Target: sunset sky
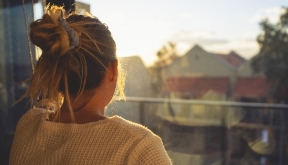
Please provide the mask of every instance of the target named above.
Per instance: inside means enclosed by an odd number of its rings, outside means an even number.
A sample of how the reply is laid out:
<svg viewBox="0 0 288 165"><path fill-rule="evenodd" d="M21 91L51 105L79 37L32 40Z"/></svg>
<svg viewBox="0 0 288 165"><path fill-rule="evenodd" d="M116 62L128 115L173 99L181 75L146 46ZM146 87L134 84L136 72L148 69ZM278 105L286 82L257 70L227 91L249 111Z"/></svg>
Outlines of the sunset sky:
<svg viewBox="0 0 288 165"><path fill-rule="evenodd" d="M91 13L96 16L103 22L107 24L112 32L117 44L117 55L122 56L140 55L146 65L151 65L156 58L155 54L167 41L176 42L179 53L183 54L192 47L196 43L209 52L222 53L226 53L232 50L237 52L247 60L257 53L259 48L256 41L256 37L260 33L259 22L266 17L273 22L277 22L282 11L281 7L288 6L288 0L194 0L147 0L143 1L135 0L78 0L91 5Z"/></svg>

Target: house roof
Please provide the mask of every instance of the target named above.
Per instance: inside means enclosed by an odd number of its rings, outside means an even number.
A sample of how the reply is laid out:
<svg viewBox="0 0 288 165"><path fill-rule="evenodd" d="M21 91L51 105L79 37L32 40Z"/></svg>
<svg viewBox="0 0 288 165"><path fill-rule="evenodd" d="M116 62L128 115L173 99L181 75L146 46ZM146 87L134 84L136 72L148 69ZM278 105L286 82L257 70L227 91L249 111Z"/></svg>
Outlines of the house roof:
<svg viewBox="0 0 288 165"><path fill-rule="evenodd" d="M234 96L246 96L251 97L268 96L269 94L269 90L271 83L268 83L266 79L262 77L251 77L247 78L238 78L238 79L234 87Z"/></svg>
<svg viewBox="0 0 288 165"><path fill-rule="evenodd" d="M213 55L220 58L221 59L228 63L234 67L238 67L239 66L246 61L246 60L236 53L232 51L228 54L224 54L210 53Z"/></svg>
<svg viewBox="0 0 288 165"><path fill-rule="evenodd" d="M194 95L203 95L212 90L218 93L225 94L227 90L229 82L229 78L225 77L220 77L222 78L216 77L192 77L186 78L183 77L179 78L168 78L165 83L163 90L165 92L175 92L186 93L190 93Z"/></svg>

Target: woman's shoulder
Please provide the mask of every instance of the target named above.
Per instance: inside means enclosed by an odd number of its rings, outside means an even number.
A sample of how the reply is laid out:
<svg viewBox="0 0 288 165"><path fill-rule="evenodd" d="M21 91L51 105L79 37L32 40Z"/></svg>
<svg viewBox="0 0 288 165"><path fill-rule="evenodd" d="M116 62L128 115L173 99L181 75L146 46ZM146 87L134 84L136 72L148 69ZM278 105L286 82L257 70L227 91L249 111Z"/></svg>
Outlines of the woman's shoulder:
<svg viewBox="0 0 288 165"><path fill-rule="evenodd" d="M144 136L158 136L151 131L151 130L144 126L138 123L133 122L123 118L119 116L114 116L110 118L114 122L115 126L124 131L124 132L128 132L132 135L145 137Z"/></svg>
<svg viewBox="0 0 288 165"><path fill-rule="evenodd" d="M16 132L19 134L23 134L21 133L27 134L27 132L31 131L36 128L39 124L39 123L45 116L45 110L41 109L29 109L28 111L24 113L17 123L16 130Z"/></svg>
<svg viewBox="0 0 288 165"><path fill-rule="evenodd" d="M143 164L155 164L164 165L172 164L167 154L163 145L163 143L160 137L155 134L150 130L146 127L140 124L135 123L122 118L118 116L113 118L114 121L117 122L118 127L124 132L128 131L132 137L126 138L130 140L126 143L131 144L131 149L132 149L129 155L128 162L127 164L139 164L140 161L142 165Z"/></svg>
<svg viewBox="0 0 288 165"><path fill-rule="evenodd" d="M158 138L159 137L146 127L142 125L128 120L118 116L107 117L106 119L95 122L86 123L86 124L65 123L61 123L46 121L45 117L47 116L46 110L41 108L35 108L29 110L22 116L17 125L17 128L30 127L30 128L35 127L40 127L48 131L59 132L63 132L63 130L68 130L72 133L82 133L84 132L93 134L93 132L97 132L100 130L107 130L104 132L109 133L112 129L118 131L112 131L113 133L118 132L119 134L133 137L137 139L147 137L154 137Z"/></svg>
<svg viewBox="0 0 288 165"><path fill-rule="evenodd" d="M18 123L22 123L31 120L35 120L36 117L43 118L45 118L45 109L37 108L33 108L31 109L30 109L26 112L23 114Z"/></svg>

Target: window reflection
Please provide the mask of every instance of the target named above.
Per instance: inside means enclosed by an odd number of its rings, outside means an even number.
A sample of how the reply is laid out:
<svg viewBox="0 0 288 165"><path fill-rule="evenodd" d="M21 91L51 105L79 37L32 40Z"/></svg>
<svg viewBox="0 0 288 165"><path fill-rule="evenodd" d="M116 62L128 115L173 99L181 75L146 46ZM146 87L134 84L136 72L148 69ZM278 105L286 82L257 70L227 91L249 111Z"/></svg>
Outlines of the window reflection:
<svg viewBox="0 0 288 165"><path fill-rule="evenodd" d="M287 164L288 145L286 124L287 118L287 104L283 104L286 99L278 99L286 96L285 88L277 94L282 96L275 98L270 95L272 83L267 80L263 72L255 73L251 65L252 60L244 58L235 51L220 53L206 49L200 44L193 44L186 53L181 54L176 52L177 41L167 48L169 55L167 59L164 54L152 53L151 56L166 58L155 65L151 64L147 65L143 58L138 56L123 57L119 59L127 75L126 80L126 92L127 98L126 102L113 101L107 108L106 115L119 115L129 120L140 123L148 127L162 138L166 149L174 164L283 164ZM24 4L20 1L1 1L0 6L0 118L0 164L8 164L9 150L16 124L20 117L29 107L26 99L14 106L10 106L26 91L28 85L25 81L31 74L39 52L33 45L29 45L27 34L27 27L39 10L33 8L32 2L42 7L41 2L24 0ZM76 2L76 10L80 12L90 11L97 13L92 7L92 1ZM115 38L120 37L116 33Z"/></svg>
<svg viewBox="0 0 288 165"><path fill-rule="evenodd" d="M161 137L169 155L175 164L284 164L288 161L285 159L287 142L284 135L286 134L285 125L286 105L247 103L195 100L148 98L127 97L126 102L119 102L111 104L106 111L107 115L113 115L117 114L146 126Z"/></svg>
<svg viewBox="0 0 288 165"><path fill-rule="evenodd" d="M0 108L0 131L0 160L1 164L7 164L9 155L10 146L13 138L13 134L16 124L19 119L28 108L27 99L14 106L11 105L20 98L27 88L27 82L23 81L29 78L32 72L31 62L34 63L35 58L34 46L29 44L27 36L27 27L33 19L33 8L30 0L23 3L20 1L1 1L0 6L0 28L0 51L1 55L0 60Z"/></svg>

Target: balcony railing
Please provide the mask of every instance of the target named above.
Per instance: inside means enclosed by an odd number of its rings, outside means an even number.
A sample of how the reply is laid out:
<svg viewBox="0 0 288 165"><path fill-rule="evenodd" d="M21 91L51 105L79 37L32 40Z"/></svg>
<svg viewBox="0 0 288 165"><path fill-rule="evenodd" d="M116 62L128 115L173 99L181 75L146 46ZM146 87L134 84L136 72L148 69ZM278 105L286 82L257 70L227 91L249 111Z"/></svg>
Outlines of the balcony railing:
<svg viewBox="0 0 288 165"><path fill-rule="evenodd" d="M112 102L107 108L106 115L119 115L125 118L142 124L146 126L162 138L165 147L174 164L197 164L201 165L208 164L268 164L275 164L279 165L288 163L287 155L288 155L287 125L288 113L288 105L284 104L256 103L229 102L225 101L190 100L176 99L152 98L131 97L127 97L125 101L118 101Z"/></svg>

